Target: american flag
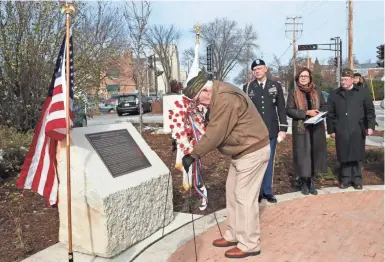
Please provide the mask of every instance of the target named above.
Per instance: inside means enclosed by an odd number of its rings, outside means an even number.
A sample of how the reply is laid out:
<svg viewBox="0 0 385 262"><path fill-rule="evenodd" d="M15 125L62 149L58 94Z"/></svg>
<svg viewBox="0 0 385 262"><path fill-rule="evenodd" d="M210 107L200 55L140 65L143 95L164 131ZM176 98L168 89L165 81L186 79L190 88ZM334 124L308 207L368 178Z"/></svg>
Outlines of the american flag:
<svg viewBox="0 0 385 262"><path fill-rule="evenodd" d="M66 138L66 91L67 87L66 80L66 42L64 37L56 63L55 71L54 71L48 93L44 103L43 108L40 114L40 118L35 130L34 136L28 153L26 157L17 183L17 187L23 189L31 189L36 192L45 197L50 205L57 204L58 188L58 180L56 170L56 150L58 142ZM70 91L70 125L72 126L73 114L72 110L74 83L74 65L73 56L72 35L70 38Z"/></svg>

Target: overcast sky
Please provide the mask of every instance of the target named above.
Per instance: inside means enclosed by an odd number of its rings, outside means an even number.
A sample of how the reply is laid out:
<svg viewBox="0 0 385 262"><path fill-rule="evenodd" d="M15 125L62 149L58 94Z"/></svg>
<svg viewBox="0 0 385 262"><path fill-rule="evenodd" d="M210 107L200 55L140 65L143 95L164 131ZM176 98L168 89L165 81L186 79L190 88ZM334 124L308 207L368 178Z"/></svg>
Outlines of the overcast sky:
<svg viewBox="0 0 385 262"><path fill-rule="evenodd" d="M182 31L182 36L178 46L180 57L184 50L194 46L195 35L190 32L195 23L205 23L211 21L215 18L227 17L238 22L240 26L252 23L258 34L259 55L268 63L272 61L273 55L282 56L282 62L286 64L293 55L292 47L289 47L291 40L285 37L285 30L290 28L285 26L287 16L302 16L303 28L302 36L298 40L297 44L315 44L330 43L330 37L340 36L343 42L343 58L347 55L347 6L346 1L314 1L310 0L294 1L274 1L151 1L152 11L150 18L150 24L161 24L165 25L174 24ZM365 62L370 59L374 62L376 61L376 46L384 43L384 1L378 0L376 1L354 1L354 53L360 62ZM321 60L335 55L333 51L319 51L308 52L314 61L316 57ZM206 46L200 46L201 54L206 51ZM232 79L238 72L233 71L228 81Z"/></svg>

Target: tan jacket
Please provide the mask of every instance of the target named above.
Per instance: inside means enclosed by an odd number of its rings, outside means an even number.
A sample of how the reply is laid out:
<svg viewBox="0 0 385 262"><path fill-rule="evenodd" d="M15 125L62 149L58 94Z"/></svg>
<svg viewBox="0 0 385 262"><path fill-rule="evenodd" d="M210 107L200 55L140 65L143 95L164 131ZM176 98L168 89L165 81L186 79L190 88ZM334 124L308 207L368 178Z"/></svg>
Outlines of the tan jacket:
<svg viewBox="0 0 385 262"><path fill-rule="evenodd" d="M269 144L269 137L268 130L261 117L250 98L240 89L230 83L215 81L213 85L210 106L210 120L206 132L198 143L194 147L192 154L193 157L201 157L208 153L216 148L223 154L232 156L233 160L260 149Z"/></svg>

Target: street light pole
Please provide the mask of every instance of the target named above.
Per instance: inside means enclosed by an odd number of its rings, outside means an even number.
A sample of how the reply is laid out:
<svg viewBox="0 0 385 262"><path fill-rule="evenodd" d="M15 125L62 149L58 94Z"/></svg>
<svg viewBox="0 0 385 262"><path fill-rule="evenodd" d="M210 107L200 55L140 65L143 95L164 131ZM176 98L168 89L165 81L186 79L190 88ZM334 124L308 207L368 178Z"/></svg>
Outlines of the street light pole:
<svg viewBox="0 0 385 262"><path fill-rule="evenodd" d="M340 37L336 37L336 41L337 63L337 82L338 86L340 86L341 80L341 65L340 48Z"/></svg>
<svg viewBox="0 0 385 262"><path fill-rule="evenodd" d="M332 38L329 40L334 40L335 50L334 48L335 53L335 57L337 61L336 70L336 81L338 86L340 86L341 80L341 58L342 60L341 53L342 55L341 46L340 37L334 37L336 38Z"/></svg>

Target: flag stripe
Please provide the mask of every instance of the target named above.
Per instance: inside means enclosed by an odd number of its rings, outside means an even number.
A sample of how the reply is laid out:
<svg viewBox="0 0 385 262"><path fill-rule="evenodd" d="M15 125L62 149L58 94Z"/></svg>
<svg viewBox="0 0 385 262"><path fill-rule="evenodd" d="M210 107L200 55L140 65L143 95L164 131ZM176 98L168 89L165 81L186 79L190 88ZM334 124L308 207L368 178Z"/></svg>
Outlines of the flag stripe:
<svg viewBox="0 0 385 262"><path fill-rule="evenodd" d="M66 113L68 109L70 117L70 126L72 126L74 115L72 110L73 104L74 73L73 62L72 37L70 37L70 71L66 73L65 41L64 37L56 63L56 67L52 77L51 84L49 88L48 95L44 103L42 112L40 114L40 118L28 153L23 165L17 184L17 188L31 189L44 196L48 201L50 205L57 203L58 193L58 187L59 183L56 170L56 151L58 142L66 138ZM67 88L66 77L68 73L70 77L69 89L70 88L69 108L66 107L67 98L66 93Z"/></svg>
<svg viewBox="0 0 385 262"><path fill-rule="evenodd" d="M32 141L28 154L27 154L23 164L17 184L17 188L22 188L31 189L33 176L29 175L35 173L34 169L34 164L33 159L36 159L35 154L40 155L39 145L44 137L40 136L42 131L44 134L45 126L45 120L48 110L47 110L51 102L51 97L47 97L44 103L43 108L40 114L40 119L35 130L35 134Z"/></svg>
<svg viewBox="0 0 385 262"><path fill-rule="evenodd" d="M32 185L32 190L37 191L38 193L39 185L41 180L42 174L43 169L44 171L43 163L44 165L44 159L46 151L46 146L48 141L46 140L49 140L45 137L41 152L39 155L38 163L35 173L34 171L34 175Z"/></svg>
<svg viewBox="0 0 385 262"><path fill-rule="evenodd" d="M50 138L47 145L46 150L44 161L44 168L43 172L44 176L41 178L44 178L40 181L38 193L42 195L48 199L50 196L54 179L56 178L56 175L52 170L51 166L55 164L51 161L52 158L52 160L56 157L52 155L52 145L55 145L55 140Z"/></svg>

